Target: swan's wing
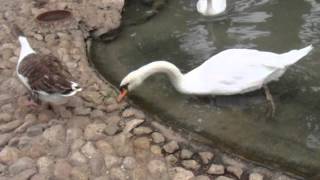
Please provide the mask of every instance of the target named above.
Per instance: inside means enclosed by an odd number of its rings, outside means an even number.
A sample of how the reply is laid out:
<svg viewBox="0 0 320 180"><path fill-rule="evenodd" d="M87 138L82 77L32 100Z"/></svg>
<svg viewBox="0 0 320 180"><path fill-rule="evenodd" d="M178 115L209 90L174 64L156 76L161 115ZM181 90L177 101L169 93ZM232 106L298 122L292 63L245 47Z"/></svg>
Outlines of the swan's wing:
<svg viewBox="0 0 320 180"><path fill-rule="evenodd" d="M293 63L292 59L301 54L293 54L303 50L294 50L283 54L279 54L248 49L231 49L222 52L212 57L201 65L193 70L186 74L183 86L191 93L196 94L208 94L225 95L243 93L258 89L265 83L279 78L284 72L287 66ZM303 57L306 54L299 56L299 59Z"/></svg>

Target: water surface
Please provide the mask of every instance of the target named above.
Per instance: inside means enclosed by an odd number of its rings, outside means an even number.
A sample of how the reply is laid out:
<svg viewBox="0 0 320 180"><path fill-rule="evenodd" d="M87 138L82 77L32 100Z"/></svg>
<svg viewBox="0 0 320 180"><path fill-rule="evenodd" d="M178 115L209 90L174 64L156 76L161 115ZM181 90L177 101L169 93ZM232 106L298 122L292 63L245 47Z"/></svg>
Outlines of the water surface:
<svg viewBox="0 0 320 180"><path fill-rule="evenodd" d="M212 140L213 144L225 147L252 159L269 164L276 165L304 175L312 175L320 171L320 63L318 46L320 42L320 2L313 0L238 0L231 3L228 13L216 18L208 18L200 15L195 11L196 0L175 0L169 2L158 14L146 23L135 25L124 25L118 38L111 42L94 41L91 50L92 60L100 72L116 86L127 73L143 65L153 61L162 60L170 61L179 67L182 72L186 72L198 66L211 56L223 50L230 48L250 48L281 53L292 49L301 48L313 43L315 49L312 53L297 64L291 67L279 81L269 84L277 106L275 119L271 121L266 120L265 113L267 106L263 91L257 91L244 95L212 98L206 97L201 98L183 95L176 92L166 77L162 75L152 76L130 96L136 103L140 104L169 122L176 125L198 133ZM148 10L136 1L130 1L124 12L124 24L135 20Z"/></svg>

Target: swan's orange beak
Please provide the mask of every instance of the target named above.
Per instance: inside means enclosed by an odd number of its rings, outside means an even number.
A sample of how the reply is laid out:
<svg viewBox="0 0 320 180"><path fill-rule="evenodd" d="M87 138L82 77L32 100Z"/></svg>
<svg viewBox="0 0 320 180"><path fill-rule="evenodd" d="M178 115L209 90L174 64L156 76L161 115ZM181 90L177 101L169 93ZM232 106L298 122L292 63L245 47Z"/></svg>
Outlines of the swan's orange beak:
<svg viewBox="0 0 320 180"><path fill-rule="evenodd" d="M121 88L120 91L120 93L118 97L117 98L117 102L119 103L127 96L128 92L129 91L125 88Z"/></svg>

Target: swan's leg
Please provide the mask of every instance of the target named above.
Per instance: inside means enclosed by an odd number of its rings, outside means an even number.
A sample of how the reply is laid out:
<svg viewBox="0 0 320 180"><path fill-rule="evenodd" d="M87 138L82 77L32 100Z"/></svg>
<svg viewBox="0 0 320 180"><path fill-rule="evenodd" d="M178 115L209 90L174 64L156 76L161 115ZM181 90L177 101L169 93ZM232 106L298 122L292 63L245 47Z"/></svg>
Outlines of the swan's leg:
<svg viewBox="0 0 320 180"><path fill-rule="evenodd" d="M271 107L271 114L269 109L268 111L270 114L272 119L274 117L276 109L274 101L270 91L267 85L264 85L263 87L265 92L266 98L270 106L268 107Z"/></svg>

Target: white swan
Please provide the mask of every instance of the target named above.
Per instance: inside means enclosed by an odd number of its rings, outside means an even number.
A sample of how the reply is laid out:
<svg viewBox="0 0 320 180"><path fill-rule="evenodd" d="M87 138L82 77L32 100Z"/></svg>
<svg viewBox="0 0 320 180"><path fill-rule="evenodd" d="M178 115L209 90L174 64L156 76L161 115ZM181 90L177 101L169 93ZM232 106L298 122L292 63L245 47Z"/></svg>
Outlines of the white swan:
<svg viewBox="0 0 320 180"><path fill-rule="evenodd" d="M198 12L205 16L213 16L218 15L222 13L226 10L227 4L226 0L198 0L197 4L197 8Z"/></svg>
<svg viewBox="0 0 320 180"><path fill-rule="evenodd" d="M294 50L281 54L272 53L249 49L231 49L221 52L210 58L198 67L183 75L178 68L171 63L164 61L157 61L146 65L130 73L121 81L120 88L120 94L118 97L118 103L131 91L141 85L145 79L153 74L159 73L163 73L167 75L174 86L178 91L185 94L202 95L228 95L241 94L259 89L265 87L267 99L269 100L272 106L272 114L274 114L274 105L271 94L265 85L271 81L278 80L284 73L289 66L292 65L309 53L313 49L312 45L299 50Z"/></svg>

